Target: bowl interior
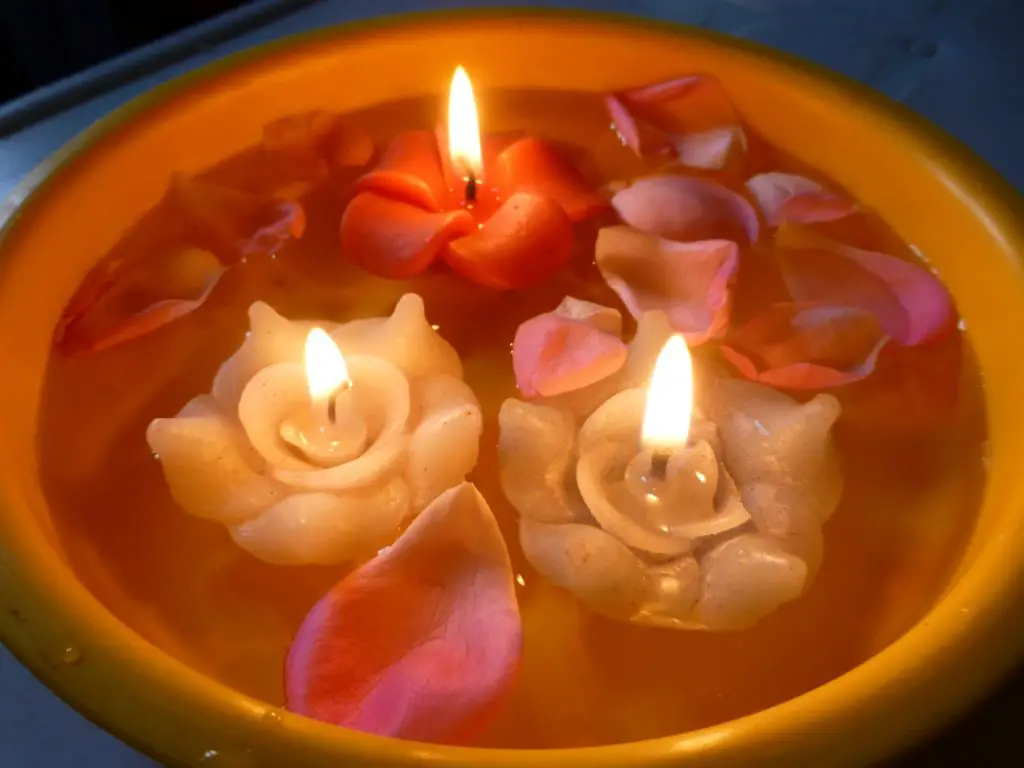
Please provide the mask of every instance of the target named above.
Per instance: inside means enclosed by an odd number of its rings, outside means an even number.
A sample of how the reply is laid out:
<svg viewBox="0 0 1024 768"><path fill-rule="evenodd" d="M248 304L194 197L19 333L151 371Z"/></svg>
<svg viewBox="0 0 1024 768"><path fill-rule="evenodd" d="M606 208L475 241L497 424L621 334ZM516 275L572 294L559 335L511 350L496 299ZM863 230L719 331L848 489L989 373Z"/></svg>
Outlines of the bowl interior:
<svg viewBox="0 0 1024 768"><path fill-rule="evenodd" d="M18 194L37 188L10 217L0 239L3 271L0 281L0 355L5 362L0 384L0 421L6 428L0 447L0 609L0 635L26 664L77 707L154 755L174 761L199 762L207 752L313 765L444 757L453 761L511 763L524 757L514 752L481 753L390 742L275 713L268 728L267 707L203 677L142 641L107 612L74 577L52 531L35 455L40 395L53 329L64 305L91 266L162 196L172 172L195 173L258 141L262 125L278 117L317 108L346 112L386 100L439 92L456 64L466 64L479 86L603 91L691 72L712 71L724 82L742 114L767 140L834 178L928 256L956 297L985 377L991 436L990 477L986 497L965 556L943 599L919 625L887 650L839 680L763 713L676 738L568 753L562 758L588 765L681 755L740 764L750 755L814 761L844 742L847 755L871 756L947 714L1001 668L1016 644L1005 628L1019 583L1024 536L1018 512L1024 493L1014 460L1024 452L1024 414L1016 404L1024 384L1024 349L1014 330L1024 326L1024 279L1016 253L1024 239L1014 194L967 153L874 96L779 57L701 34L594 18L525 16L510 18L430 18L395 27L369 25L331 32L240 57L165 87L89 132L40 170ZM68 647L78 648L88 663L70 665L59 662ZM903 684L886 685L897 670ZM966 663L972 674L953 672Z"/></svg>

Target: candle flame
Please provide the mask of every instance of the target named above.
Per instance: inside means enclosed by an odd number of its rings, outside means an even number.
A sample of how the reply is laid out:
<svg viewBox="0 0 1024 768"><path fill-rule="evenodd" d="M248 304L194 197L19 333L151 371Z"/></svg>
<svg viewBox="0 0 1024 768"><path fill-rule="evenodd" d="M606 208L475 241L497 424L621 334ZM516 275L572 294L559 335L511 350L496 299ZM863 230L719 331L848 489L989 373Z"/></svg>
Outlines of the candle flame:
<svg viewBox="0 0 1024 768"><path fill-rule="evenodd" d="M482 178L482 161L479 122L472 86L465 70L462 66L458 66L454 73L451 84L448 111L448 134L450 158L453 167L467 182L471 176L478 181Z"/></svg>
<svg viewBox="0 0 1024 768"><path fill-rule="evenodd" d="M305 347L305 366L310 397L315 401L329 397L345 384L351 383L346 365L341 351L328 334L320 328L313 328L308 334Z"/></svg>
<svg viewBox="0 0 1024 768"><path fill-rule="evenodd" d="M693 407L693 373L691 356L684 338L675 334L665 344L656 361L648 388L642 428L642 442L645 448L654 451L669 451L685 445L690 429Z"/></svg>

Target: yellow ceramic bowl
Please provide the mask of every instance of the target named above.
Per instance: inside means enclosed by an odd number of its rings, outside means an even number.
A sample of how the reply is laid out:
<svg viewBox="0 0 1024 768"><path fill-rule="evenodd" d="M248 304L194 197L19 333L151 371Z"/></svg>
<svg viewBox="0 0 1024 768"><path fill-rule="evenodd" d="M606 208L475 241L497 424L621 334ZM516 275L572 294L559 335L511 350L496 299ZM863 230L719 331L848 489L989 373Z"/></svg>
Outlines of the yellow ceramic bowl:
<svg viewBox="0 0 1024 768"><path fill-rule="evenodd" d="M1024 246L1021 203L1013 191L969 153L913 115L838 77L757 47L694 31L599 16L432 16L338 29L243 54L174 82L124 108L75 141L37 171L21 190L0 234L0 424L0 636L20 659L73 706L137 747L169 763L235 766L470 765L716 765L837 765L865 763L922 735L974 699L1012 660L1024 637L1020 596L1024 575L1024 407L1024 278L1018 253ZM442 89L456 63L465 63L480 85L604 90L706 69L721 76L745 117L770 141L824 171L885 217L900 235L929 254L947 279L969 328L987 383L991 436L991 474L978 524L960 567L944 595L919 624L887 649L837 680L771 709L705 730L634 744L553 753L452 749L381 739L291 716L266 715L269 706L217 684L145 642L113 617L77 580L56 543L40 483L35 448L41 386L54 325L63 306L93 263L162 195L172 171L196 172L257 141L261 125L281 116L327 105L343 110ZM78 665L60 662L69 645L84 656Z"/></svg>

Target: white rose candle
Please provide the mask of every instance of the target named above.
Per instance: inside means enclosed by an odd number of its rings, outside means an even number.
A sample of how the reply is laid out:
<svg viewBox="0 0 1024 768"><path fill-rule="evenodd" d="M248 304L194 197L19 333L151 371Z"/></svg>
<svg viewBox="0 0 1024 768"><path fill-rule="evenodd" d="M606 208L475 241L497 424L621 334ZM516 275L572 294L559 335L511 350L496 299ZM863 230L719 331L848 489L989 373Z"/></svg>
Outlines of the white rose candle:
<svg viewBox="0 0 1024 768"><path fill-rule="evenodd" d="M573 365L585 360L572 375L581 387L529 402L508 399L500 412L500 456L502 489L520 514L520 540L527 559L548 580L570 591L598 612L626 621L690 629L725 630L746 627L805 590L821 558L821 526L838 503L842 485L829 434L840 408L832 396L820 395L804 405L764 386L722 378L714 381L695 404L692 366L685 340L672 334L662 313L645 314L625 359L610 375L579 350L614 349L591 336L611 333L612 324L591 322L600 311L580 312L579 302L569 301L555 311L557 335L543 336L533 331L517 336L518 343L543 343L548 338ZM519 350L520 360L537 360L562 374L567 365L538 350ZM638 386L641 370L661 348L647 387ZM535 381L542 372L522 370ZM566 323L579 323L581 327L566 331Z"/></svg>
<svg viewBox="0 0 1024 768"><path fill-rule="evenodd" d="M148 443L161 462L172 498L188 513L222 523L239 545L266 562L285 564L331 564L366 558L393 540L398 531L443 491L460 483L476 463L482 419L477 399L463 380L459 357L426 321L422 299L412 294L402 297L391 316L336 324L286 320L262 302L250 308L250 331L241 347L218 371L210 394L194 398L173 418L154 420L147 431Z"/></svg>

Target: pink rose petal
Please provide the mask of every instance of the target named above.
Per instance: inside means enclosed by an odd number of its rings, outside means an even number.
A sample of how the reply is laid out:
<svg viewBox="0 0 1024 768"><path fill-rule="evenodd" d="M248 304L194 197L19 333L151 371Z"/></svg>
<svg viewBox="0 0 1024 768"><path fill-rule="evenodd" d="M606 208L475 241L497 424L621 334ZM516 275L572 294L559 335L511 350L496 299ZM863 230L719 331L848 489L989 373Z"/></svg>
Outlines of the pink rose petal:
<svg viewBox="0 0 1024 768"><path fill-rule="evenodd" d="M612 205L625 223L644 232L675 240L687 241L720 238L752 243L757 240L759 229L757 215L750 203L740 195L713 181L677 175L660 175L642 178L613 196Z"/></svg>
<svg viewBox="0 0 1024 768"><path fill-rule="evenodd" d="M770 226L777 226L787 221L799 223L816 223L832 221L851 215L859 210L857 203L846 195L830 191L817 182L799 175L777 172L769 172L752 176L746 183L746 188L754 198Z"/></svg>
<svg viewBox="0 0 1024 768"><path fill-rule="evenodd" d="M776 236L783 276L795 301L827 301L834 304L858 306L874 312L888 335L898 344L912 346L949 335L955 330L957 315L951 295L938 278L922 266L882 253L864 250L833 241L799 225L787 224L779 228Z"/></svg>
<svg viewBox="0 0 1024 768"><path fill-rule="evenodd" d="M731 156L739 149L744 149L746 144L745 133L741 127L732 127L718 128L682 136L675 140L675 148L680 162L689 167L710 170L720 170L726 166Z"/></svg>
<svg viewBox="0 0 1024 768"><path fill-rule="evenodd" d="M392 546L345 578L314 607L301 626L286 658L285 686L288 705L293 711L333 724L395 738L451 744L465 742L489 719L515 679L521 652L521 625L508 554L498 525L481 494L470 484L464 483L441 494L410 526Z"/></svg>
<svg viewBox="0 0 1024 768"><path fill-rule="evenodd" d="M736 243L726 240L707 240L686 243L676 242L626 227L605 227L599 232L595 249L596 262L606 282L618 295L635 319L650 310L664 310L675 329L683 333L690 344L697 344L722 334L728 322L731 305L730 289L739 265L739 249Z"/></svg>
<svg viewBox="0 0 1024 768"><path fill-rule="evenodd" d="M819 389L839 386L863 379L874 371L879 355L888 341L876 317L870 312L861 308L836 306L820 303L792 304L775 304L740 328L732 330L722 348L723 355L746 378L772 386L790 389Z"/></svg>
<svg viewBox="0 0 1024 768"><path fill-rule="evenodd" d="M559 315L558 310L529 319L518 327L513 344L512 354L517 386L525 397L548 397L579 389L613 374L624 365L627 355L627 346L621 339L584 321L576 320Z"/></svg>

